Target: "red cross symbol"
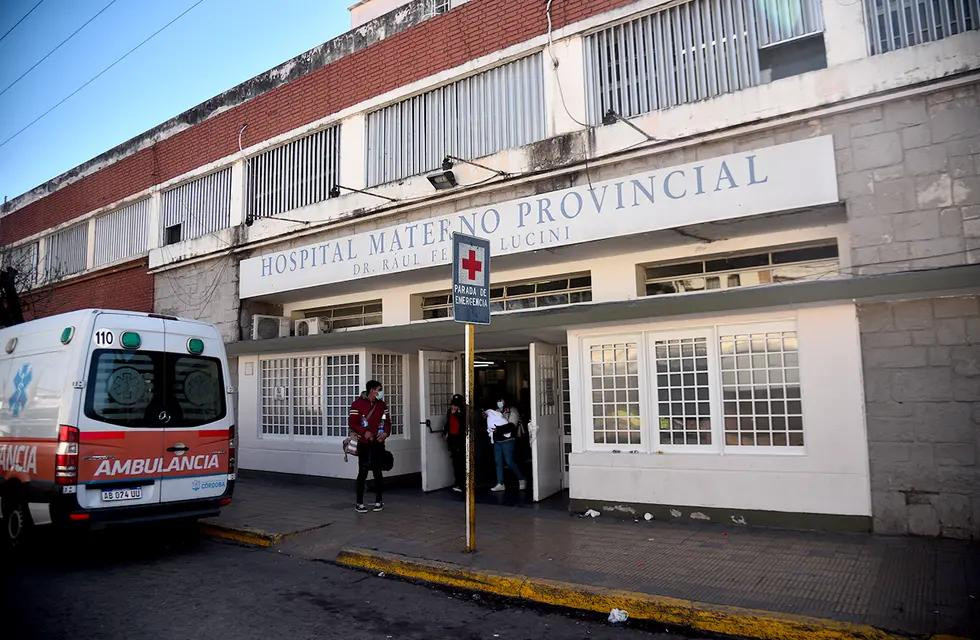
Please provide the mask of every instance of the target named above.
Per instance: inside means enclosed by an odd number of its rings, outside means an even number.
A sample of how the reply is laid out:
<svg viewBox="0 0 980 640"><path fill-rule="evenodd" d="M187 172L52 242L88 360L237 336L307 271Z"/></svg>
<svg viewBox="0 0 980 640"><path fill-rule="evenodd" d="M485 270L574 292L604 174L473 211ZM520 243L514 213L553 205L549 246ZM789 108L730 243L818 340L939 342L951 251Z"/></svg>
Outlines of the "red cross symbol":
<svg viewBox="0 0 980 640"><path fill-rule="evenodd" d="M462 268L468 272L468 280L475 280L476 274L482 271L482 263L476 259L476 253L474 250L470 249L467 257L462 260L461 263Z"/></svg>

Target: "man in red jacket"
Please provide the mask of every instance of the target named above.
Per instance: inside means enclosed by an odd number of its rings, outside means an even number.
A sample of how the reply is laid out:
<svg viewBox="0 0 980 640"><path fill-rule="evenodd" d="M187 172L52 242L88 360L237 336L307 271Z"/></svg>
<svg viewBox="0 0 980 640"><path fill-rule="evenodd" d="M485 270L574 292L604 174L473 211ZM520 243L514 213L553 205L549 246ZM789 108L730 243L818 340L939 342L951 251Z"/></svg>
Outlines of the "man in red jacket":
<svg viewBox="0 0 980 640"><path fill-rule="evenodd" d="M391 433L391 422L388 408L383 399L384 393L381 383L371 379L366 386L366 390L351 404L349 418L349 428L358 435L358 474L356 482L356 501L355 510L359 513L366 513L369 509L365 506L363 498L368 471L372 471L375 484L376 500L373 506L373 511L381 511L383 507L382 496L383 490L382 455L385 449L384 442Z"/></svg>

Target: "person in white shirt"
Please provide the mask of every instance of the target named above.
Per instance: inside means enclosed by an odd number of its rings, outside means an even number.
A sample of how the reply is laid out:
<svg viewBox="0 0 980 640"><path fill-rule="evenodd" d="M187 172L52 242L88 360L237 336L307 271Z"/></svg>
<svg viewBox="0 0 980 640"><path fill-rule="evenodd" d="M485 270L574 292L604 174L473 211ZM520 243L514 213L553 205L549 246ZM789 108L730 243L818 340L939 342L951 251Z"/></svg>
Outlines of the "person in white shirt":
<svg viewBox="0 0 980 640"><path fill-rule="evenodd" d="M521 417L515 408L509 407L505 399L501 397L496 402L496 406L485 411L488 436L493 444L497 484L490 489L494 492L505 491L504 478L504 469L505 465L517 476L520 490L526 490L526 481L523 474L515 461L515 450Z"/></svg>

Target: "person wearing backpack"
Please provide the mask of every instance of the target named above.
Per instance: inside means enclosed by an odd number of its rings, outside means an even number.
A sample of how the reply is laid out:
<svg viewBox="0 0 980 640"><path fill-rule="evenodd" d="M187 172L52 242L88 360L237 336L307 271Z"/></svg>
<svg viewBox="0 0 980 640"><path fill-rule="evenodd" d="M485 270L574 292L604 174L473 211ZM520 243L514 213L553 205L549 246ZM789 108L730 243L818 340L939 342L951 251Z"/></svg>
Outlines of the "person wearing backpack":
<svg viewBox="0 0 980 640"><path fill-rule="evenodd" d="M367 476L370 470L373 474L376 498L372 510L378 512L383 510L383 472L382 467L386 453L384 442L391 433L391 422L388 408L383 399L384 393L382 384L375 380L367 381L366 388L351 405L349 416L349 427L357 436L358 473L356 483L356 497L355 512L365 513L369 510L364 503L364 494Z"/></svg>

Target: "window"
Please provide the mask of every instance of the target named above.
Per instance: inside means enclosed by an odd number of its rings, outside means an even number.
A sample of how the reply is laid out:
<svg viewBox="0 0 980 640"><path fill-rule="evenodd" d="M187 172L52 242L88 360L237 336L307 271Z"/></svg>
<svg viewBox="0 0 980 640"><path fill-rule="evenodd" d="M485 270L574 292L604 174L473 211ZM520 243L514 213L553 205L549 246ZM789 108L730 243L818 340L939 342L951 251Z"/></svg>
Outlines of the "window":
<svg viewBox="0 0 980 640"><path fill-rule="evenodd" d="M38 278L38 242L34 241L13 247L5 248L2 253L2 266L15 268L18 273L15 279L15 287L20 292L26 291L37 285Z"/></svg>
<svg viewBox="0 0 980 640"><path fill-rule="evenodd" d="M171 245L181 242L182 232L182 224L174 224L165 228L164 233L164 245Z"/></svg>
<svg viewBox="0 0 980 640"><path fill-rule="evenodd" d="M821 0L781 0L774 2L750 2L742 0L690 0L596 32L585 38L585 64L588 116L592 123L599 124L609 109L626 117L706 99L754 86L762 81L759 60L760 48L823 32Z"/></svg>
<svg viewBox="0 0 980 640"><path fill-rule="evenodd" d="M962 32L980 29L980 3L975 0L863 0L869 45L872 54L878 54L927 42L943 39Z"/></svg>
<svg viewBox="0 0 980 640"><path fill-rule="evenodd" d="M320 202L329 198L331 189L337 184L339 177L340 147L340 126L333 126L247 159L245 167L246 195L246 215L253 219L272 216L282 212Z"/></svg>
<svg viewBox="0 0 980 640"><path fill-rule="evenodd" d="M382 323L382 304L380 300L333 306L309 310L303 312L305 318L319 318L321 331L335 331L341 329L373 325L378 325Z"/></svg>
<svg viewBox="0 0 980 640"><path fill-rule="evenodd" d="M725 441L727 446L802 447L804 442L797 335L795 331L771 331L755 333L721 334L720 339L720 353Z"/></svg>
<svg viewBox="0 0 980 640"><path fill-rule="evenodd" d="M658 414L659 442L663 445L712 445L712 427L709 382L708 337L684 337L671 339L655 340L654 347Z"/></svg>
<svg viewBox="0 0 980 640"><path fill-rule="evenodd" d="M450 359L441 359L433 358L428 361L429 385L429 415L440 415L446 412L453 394L454 361Z"/></svg>
<svg viewBox="0 0 980 640"><path fill-rule="evenodd" d="M84 271L87 265L88 227L87 223L80 223L47 236L45 243L45 269L44 276L47 281L55 280Z"/></svg>
<svg viewBox="0 0 980 640"><path fill-rule="evenodd" d="M610 342L590 345L589 354L592 396L591 400L593 443L605 445L641 445L641 420L640 416L638 343L634 342Z"/></svg>
<svg viewBox="0 0 980 640"><path fill-rule="evenodd" d="M226 168L186 183L163 192L161 208L161 227L165 232L165 241L169 244L198 237L228 227L230 223L231 199L231 168ZM176 226L176 234L170 230Z"/></svg>
<svg viewBox="0 0 980 640"><path fill-rule="evenodd" d="M451 9L451 0L429 0L430 15L436 15L445 13Z"/></svg>
<svg viewBox="0 0 980 640"><path fill-rule="evenodd" d="M542 53L531 55L393 104L368 114L367 119L368 186L374 186L438 169L447 155L469 158L482 157L507 148L518 147L544 138L545 124Z"/></svg>
<svg viewBox="0 0 980 640"><path fill-rule="evenodd" d="M552 277L544 279L492 285L490 290L491 304L491 312L531 309L552 306L588 302L592 301L591 284L591 275L587 273ZM422 319L430 319L452 317L451 294L446 292L435 294L426 294L422 296Z"/></svg>
<svg viewBox="0 0 980 640"><path fill-rule="evenodd" d="M323 357L312 356L291 358L292 370L292 424L293 434L297 436L323 436Z"/></svg>
<svg viewBox="0 0 980 640"><path fill-rule="evenodd" d="M326 436L341 437L346 435L348 431L349 408L351 404L361 391L359 357L356 353L326 356Z"/></svg>
<svg viewBox="0 0 980 640"><path fill-rule="evenodd" d="M403 371L403 356L399 354L383 354L375 353L371 355L372 361L372 372L371 377L382 383L385 394L385 401L389 408L392 430L391 435L404 435L404 400Z"/></svg>
<svg viewBox="0 0 980 640"><path fill-rule="evenodd" d="M568 458L572 448L571 437L572 433L571 428L571 400L569 382L569 368L568 349L567 345L560 345L559 349L562 401L562 411L561 415L563 430L563 451L564 469L567 477L569 466Z"/></svg>
<svg viewBox="0 0 980 640"><path fill-rule="evenodd" d="M84 411L88 417L110 424L132 427L198 426L219 420L226 415L225 397L220 362L213 358L148 351L102 350L93 353ZM173 420L162 423L157 417L162 410L168 412Z"/></svg>
<svg viewBox="0 0 980 640"><path fill-rule="evenodd" d="M290 382L290 358L279 358L260 361L261 413L261 433L268 435L288 435L290 431L290 408L288 403Z"/></svg>
<svg viewBox="0 0 980 640"><path fill-rule="evenodd" d="M149 216L150 199L146 198L100 217L95 220L95 266L104 265L133 256L141 255L147 251L147 224Z"/></svg>
<svg viewBox="0 0 980 640"><path fill-rule="evenodd" d="M838 273L838 251L835 243L807 246L784 247L761 252L709 257L694 261L650 265L645 268L646 282L646 295L684 293L768 284L775 284L827 277Z"/></svg>

